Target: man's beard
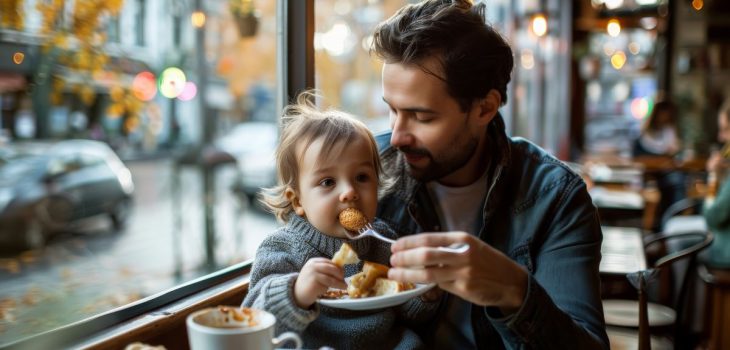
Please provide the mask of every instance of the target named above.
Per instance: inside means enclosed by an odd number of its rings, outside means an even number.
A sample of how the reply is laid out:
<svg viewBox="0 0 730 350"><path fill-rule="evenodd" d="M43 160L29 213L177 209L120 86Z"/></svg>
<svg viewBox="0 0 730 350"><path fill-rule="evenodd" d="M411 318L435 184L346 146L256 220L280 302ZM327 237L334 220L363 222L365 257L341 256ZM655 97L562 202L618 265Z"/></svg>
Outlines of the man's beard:
<svg viewBox="0 0 730 350"><path fill-rule="evenodd" d="M427 166L423 168L414 168L410 163L406 162L407 169L411 176L415 179L422 182L427 182L440 179L452 173L466 165L466 164L476 152L478 145L478 137L469 137L460 142L458 137L448 144L444 152L434 155L426 149L422 148L401 147L397 148L404 153L423 156L430 160Z"/></svg>

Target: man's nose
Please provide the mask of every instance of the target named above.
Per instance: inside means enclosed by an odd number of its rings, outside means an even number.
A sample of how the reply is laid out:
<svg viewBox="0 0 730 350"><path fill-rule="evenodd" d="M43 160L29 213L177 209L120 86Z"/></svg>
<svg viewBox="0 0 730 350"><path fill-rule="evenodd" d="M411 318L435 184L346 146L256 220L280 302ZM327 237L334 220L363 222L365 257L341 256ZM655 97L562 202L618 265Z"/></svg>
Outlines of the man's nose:
<svg viewBox="0 0 730 350"><path fill-rule="evenodd" d="M340 201L343 202L349 202L354 201L359 199L359 196L355 187L350 184L344 184L342 190L340 194Z"/></svg>
<svg viewBox="0 0 730 350"><path fill-rule="evenodd" d="M395 147L411 146L413 142L413 137L408 128L407 122L407 118L395 116L393 119L391 127L392 129L390 144Z"/></svg>

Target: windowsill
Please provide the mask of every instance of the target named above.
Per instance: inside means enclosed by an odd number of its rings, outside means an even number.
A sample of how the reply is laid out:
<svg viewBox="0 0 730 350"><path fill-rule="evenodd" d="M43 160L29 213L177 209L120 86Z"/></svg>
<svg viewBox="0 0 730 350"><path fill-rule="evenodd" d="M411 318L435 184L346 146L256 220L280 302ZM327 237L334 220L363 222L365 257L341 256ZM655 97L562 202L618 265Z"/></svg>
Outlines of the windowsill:
<svg viewBox="0 0 730 350"><path fill-rule="evenodd" d="M6 345L11 348L26 349L51 348L115 348L122 349L130 343L141 342L153 345L165 345L168 349L187 348L185 320L188 314L201 308L219 305L240 305L247 290L252 259L229 267L127 305L38 335L23 339Z"/></svg>

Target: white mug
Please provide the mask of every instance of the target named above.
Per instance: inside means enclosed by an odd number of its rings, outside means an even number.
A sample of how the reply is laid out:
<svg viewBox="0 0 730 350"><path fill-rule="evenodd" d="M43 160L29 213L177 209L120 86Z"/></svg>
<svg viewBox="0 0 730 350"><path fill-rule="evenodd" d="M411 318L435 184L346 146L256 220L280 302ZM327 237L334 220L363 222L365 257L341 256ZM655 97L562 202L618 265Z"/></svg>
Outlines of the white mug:
<svg viewBox="0 0 730 350"><path fill-rule="evenodd" d="M187 317L186 321L190 348L194 350L230 350L253 349L273 349L289 341L294 341L297 350L302 348L302 341L296 333L290 332L283 333L278 337L274 338L274 327L276 320L272 314L263 310L250 309L254 317L254 324L250 326L217 326L209 324L213 313L220 313L221 308L237 309L239 306L220 306L212 308L208 308L194 312Z"/></svg>

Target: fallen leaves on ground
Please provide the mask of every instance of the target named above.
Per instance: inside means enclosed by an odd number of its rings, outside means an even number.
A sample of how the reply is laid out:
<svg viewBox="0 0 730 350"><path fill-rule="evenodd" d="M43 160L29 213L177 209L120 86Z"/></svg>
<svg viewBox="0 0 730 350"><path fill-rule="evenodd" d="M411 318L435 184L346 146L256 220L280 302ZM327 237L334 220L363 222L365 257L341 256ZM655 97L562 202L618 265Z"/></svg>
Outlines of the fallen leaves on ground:
<svg viewBox="0 0 730 350"><path fill-rule="evenodd" d="M26 292L23 296L22 299L23 304L30 306L34 305L41 301L43 297L43 293L42 289L36 286L31 286Z"/></svg>
<svg viewBox="0 0 730 350"><path fill-rule="evenodd" d="M20 259L23 263L28 264L35 263L38 259L38 255L42 252L38 250L28 250L20 254Z"/></svg>
<svg viewBox="0 0 730 350"><path fill-rule="evenodd" d="M102 311L106 311L116 307L126 305L142 298L141 294L135 290L131 292L119 292L107 295L93 302L86 305L82 308L82 312L89 314L94 314Z"/></svg>
<svg viewBox="0 0 730 350"><path fill-rule="evenodd" d="M17 306L17 301L12 298L4 298L0 300L0 321L4 323L9 322L15 322L15 317L13 312Z"/></svg>
<svg viewBox="0 0 730 350"><path fill-rule="evenodd" d="M5 270L10 273L12 274L16 274L20 273L20 264L18 260L16 259L0 259L0 270Z"/></svg>

